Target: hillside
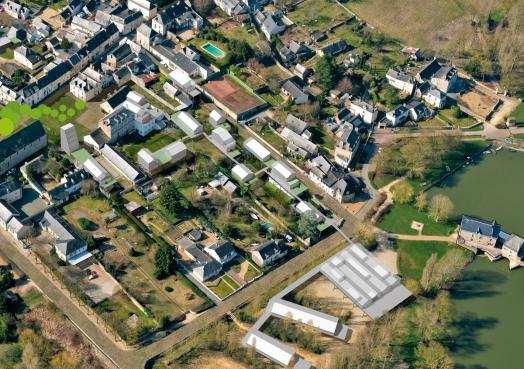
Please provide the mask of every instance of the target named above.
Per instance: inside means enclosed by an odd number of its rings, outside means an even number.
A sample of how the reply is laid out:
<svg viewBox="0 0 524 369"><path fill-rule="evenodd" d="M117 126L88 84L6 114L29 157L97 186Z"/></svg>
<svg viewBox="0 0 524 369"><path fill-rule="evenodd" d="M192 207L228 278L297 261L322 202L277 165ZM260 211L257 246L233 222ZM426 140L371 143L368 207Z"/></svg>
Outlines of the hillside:
<svg viewBox="0 0 524 369"><path fill-rule="evenodd" d="M345 5L370 24L388 36L398 39L403 43L422 48L429 54L433 53L450 58L459 66L463 67L478 78L495 82L500 81L504 87L524 95L524 21L524 0L427 0L423 1L417 0L350 0Z"/></svg>

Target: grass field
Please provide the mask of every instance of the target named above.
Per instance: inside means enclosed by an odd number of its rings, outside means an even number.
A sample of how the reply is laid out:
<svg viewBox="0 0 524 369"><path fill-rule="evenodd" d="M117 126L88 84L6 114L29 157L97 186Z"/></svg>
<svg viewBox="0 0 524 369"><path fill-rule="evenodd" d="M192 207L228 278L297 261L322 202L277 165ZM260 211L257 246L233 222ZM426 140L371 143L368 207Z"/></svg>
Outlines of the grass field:
<svg viewBox="0 0 524 369"><path fill-rule="evenodd" d="M346 12L334 2L329 2L325 0L306 0L298 5L295 10L289 13L288 17L298 25L310 31L315 30L325 30L337 22L348 19L351 15Z"/></svg>
<svg viewBox="0 0 524 369"><path fill-rule="evenodd" d="M522 125L524 125L524 102L521 102L512 114L512 117L515 117L517 124Z"/></svg>
<svg viewBox="0 0 524 369"><path fill-rule="evenodd" d="M379 225L380 228L388 232L392 233L413 235L417 235L418 231L411 228L412 221L420 222L424 224L422 235L449 235L455 229L455 224L451 222L441 222L437 223L429 218L426 212L420 212L412 206L407 204L395 204L389 213L384 216Z"/></svg>
<svg viewBox="0 0 524 369"><path fill-rule="evenodd" d="M225 278L221 278L216 286L209 286L208 288L215 293L218 297L222 299L234 292L234 289L223 279Z"/></svg>
<svg viewBox="0 0 524 369"><path fill-rule="evenodd" d="M148 148L152 153L171 143L177 139L172 135L166 134L165 132L159 131L151 134L145 138L142 142L132 141L134 142L123 146L123 151L126 156L134 161L137 159L137 153L143 148Z"/></svg>
<svg viewBox="0 0 524 369"><path fill-rule="evenodd" d="M403 278L409 278L417 280L420 280L425 265L427 260L433 253L437 254L440 259L451 247L457 247L444 242L411 241L397 240L398 260L397 262L399 271Z"/></svg>

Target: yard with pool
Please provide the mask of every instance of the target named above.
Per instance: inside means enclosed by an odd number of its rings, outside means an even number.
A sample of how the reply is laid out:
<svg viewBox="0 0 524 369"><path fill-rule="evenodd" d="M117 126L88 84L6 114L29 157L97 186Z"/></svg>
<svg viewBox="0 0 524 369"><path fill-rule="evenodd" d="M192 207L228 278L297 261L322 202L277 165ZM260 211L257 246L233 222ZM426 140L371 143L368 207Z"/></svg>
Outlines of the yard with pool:
<svg viewBox="0 0 524 369"><path fill-rule="evenodd" d="M215 58L218 59L224 58L226 54L221 49L209 42L201 46L201 47L204 51L208 53Z"/></svg>
<svg viewBox="0 0 524 369"><path fill-rule="evenodd" d="M495 153L485 155L478 161L465 167L446 179L438 186L433 187L428 193L428 197L440 193L449 197L454 203L454 214L457 218L465 214L491 220L495 219L502 227L504 231L524 235L524 223L522 216L522 210L524 206L524 196L522 186L524 182L524 153L504 149Z"/></svg>

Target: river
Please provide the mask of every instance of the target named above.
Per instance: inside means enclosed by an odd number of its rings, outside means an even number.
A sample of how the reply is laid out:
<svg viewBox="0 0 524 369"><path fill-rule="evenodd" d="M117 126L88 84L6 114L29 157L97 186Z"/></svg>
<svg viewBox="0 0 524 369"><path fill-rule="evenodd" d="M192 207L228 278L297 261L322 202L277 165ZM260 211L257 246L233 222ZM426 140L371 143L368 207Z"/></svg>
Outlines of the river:
<svg viewBox="0 0 524 369"><path fill-rule="evenodd" d="M508 270L508 263L505 259L492 263L485 257L476 257L474 261L467 267L463 276L455 285L451 294L455 312L454 316L455 320L454 328L456 328L455 343L452 347L453 356L457 364L455 369L524 369L524 361L522 355L524 336L524 269Z"/></svg>

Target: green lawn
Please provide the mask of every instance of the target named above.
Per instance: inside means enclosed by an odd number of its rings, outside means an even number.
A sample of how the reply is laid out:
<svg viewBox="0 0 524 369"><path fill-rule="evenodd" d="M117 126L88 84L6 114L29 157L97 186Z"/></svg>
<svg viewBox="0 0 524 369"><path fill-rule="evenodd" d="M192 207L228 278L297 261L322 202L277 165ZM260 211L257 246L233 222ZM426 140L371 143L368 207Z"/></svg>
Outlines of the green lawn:
<svg viewBox="0 0 524 369"><path fill-rule="evenodd" d="M246 42L253 48L259 39L254 28L250 27L246 25L247 26L239 26L232 28L226 30L221 28L220 31L225 37L229 39L233 39L242 40Z"/></svg>
<svg viewBox="0 0 524 369"><path fill-rule="evenodd" d="M524 133L516 133L518 134L514 134L513 136L515 139L519 139L524 140Z"/></svg>
<svg viewBox="0 0 524 369"><path fill-rule="evenodd" d="M219 282L216 286L209 286L209 289L215 293L218 297L222 299L234 292L234 290L221 278Z"/></svg>
<svg viewBox="0 0 524 369"><path fill-rule="evenodd" d="M7 48L4 52L0 53L0 57L11 60L12 59L14 58L14 50L10 48Z"/></svg>
<svg viewBox="0 0 524 369"><path fill-rule="evenodd" d="M454 117L452 112L451 109L444 109L439 111L438 116L440 117L444 120L449 122L460 128L468 127L474 124L475 124L476 120L473 118L464 113L463 112L460 118L458 118Z"/></svg>
<svg viewBox="0 0 524 369"><path fill-rule="evenodd" d="M139 86L133 83L130 86L132 90L133 90L143 96L146 101L150 104L156 107L161 110L167 114L171 114L175 113L175 111L161 103L152 95L146 90ZM179 105L177 104L172 104L175 105Z"/></svg>
<svg viewBox="0 0 524 369"><path fill-rule="evenodd" d="M266 125L264 125L264 126L260 132L260 136L272 146L277 150L282 153L286 151L287 142L274 131Z"/></svg>
<svg viewBox="0 0 524 369"><path fill-rule="evenodd" d="M368 174L373 185L376 189L379 189L387 185L392 182L397 178L393 176L385 174L375 174L371 172Z"/></svg>
<svg viewBox="0 0 524 369"><path fill-rule="evenodd" d="M524 102L521 102L512 114L512 117L516 118L517 124L524 125Z"/></svg>
<svg viewBox="0 0 524 369"><path fill-rule="evenodd" d="M451 247L459 247L445 242L421 241L415 241L397 240L398 262L397 260L399 272L403 278L410 278L416 280L420 280L425 265L427 260L433 253L437 254L440 259Z"/></svg>
<svg viewBox="0 0 524 369"><path fill-rule="evenodd" d="M423 233L425 235L447 235L451 234L455 227L455 224L451 222L441 222L437 223L429 218L426 212L420 212L412 206L407 204L395 204L389 213L384 216L379 225L380 228L388 232L392 233L413 235L417 235L418 231L411 229L411 224L413 220L424 224Z"/></svg>
<svg viewBox="0 0 524 369"><path fill-rule="evenodd" d="M240 288L241 287L239 283L234 280L233 278L226 274L224 274L222 278L232 287L236 289L235 290Z"/></svg>
<svg viewBox="0 0 524 369"><path fill-rule="evenodd" d="M161 131L153 133L146 137L144 141L140 142L133 141L135 142L123 146L123 151L126 156L134 161L137 159L137 153L143 148L148 148L152 153L162 148L175 141L177 138L171 135L165 133Z"/></svg>
<svg viewBox="0 0 524 369"><path fill-rule="evenodd" d="M308 30L306 31L319 30L325 30L337 22L350 18L350 15L334 2L329 2L325 0L306 0L298 5L295 10L286 15L298 25Z"/></svg>

